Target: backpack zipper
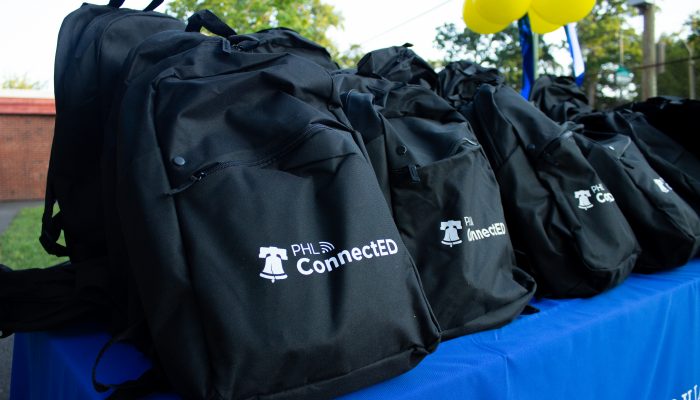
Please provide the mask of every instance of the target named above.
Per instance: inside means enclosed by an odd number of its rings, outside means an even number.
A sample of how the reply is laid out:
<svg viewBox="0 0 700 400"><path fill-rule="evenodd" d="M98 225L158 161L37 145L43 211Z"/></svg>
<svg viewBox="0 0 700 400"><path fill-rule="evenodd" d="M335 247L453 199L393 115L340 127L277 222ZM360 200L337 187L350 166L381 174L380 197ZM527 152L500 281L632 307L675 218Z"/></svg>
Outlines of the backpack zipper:
<svg viewBox="0 0 700 400"><path fill-rule="evenodd" d="M211 175L234 166L260 166L270 164L279 158L284 156L298 146L302 142L306 140L311 134L319 130L332 129L320 124L312 123L306 127L301 134L284 148L272 156L266 158L261 160L251 161L232 161L216 162L200 169L191 174L187 182L165 193L168 196L173 196L182 193L191 187L196 183Z"/></svg>
<svg viewBox="0 0 700 400"><path fill-rule="evenodd" d="M232 161L226 162L218 162L197 171L192 174L187 181L182 185L167 192L166 195L171 196L184 192L196 183L208 176L230 167L244 165L250 165L256 163L251 163Z"/></svg>

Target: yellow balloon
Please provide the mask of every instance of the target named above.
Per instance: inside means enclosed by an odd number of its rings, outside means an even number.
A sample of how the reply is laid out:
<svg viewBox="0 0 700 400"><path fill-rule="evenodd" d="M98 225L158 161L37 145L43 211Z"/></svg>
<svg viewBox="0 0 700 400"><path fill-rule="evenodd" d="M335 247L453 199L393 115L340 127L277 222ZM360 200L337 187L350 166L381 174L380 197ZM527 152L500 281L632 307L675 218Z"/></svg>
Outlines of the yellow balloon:
<svg viewBox="0 0 700 400"><path fill-rule="evenodd" d="M528 10L528 14L531 28L533 32L539 34L543 34L551 32L559 28L562 25L552 24L546 21L540 17L532 8Z"/></svg>
<svg viewBox="0 0 700 400"><path fill-rule="evenodd" d="M589 14L595 4L595 0L532 0L531 7L541 18L551 24L562 25L580 20Z"/></svg>
<svg viewBox="0 0 700 400"><path fill-rule="evenodd" d="M475 5L475 0L465 0L463 11L463 18L468 28L473 31L482 34L489 34L498 32L504 29L508 26L508 23L502 24L494 24L484 19L477 11Z"/></svg>
<svg viewBox="0 0 700 400"><path fill-rule="evenodd" d="M508 24L513 21L521 18L527 11L532 0L475 0L476 10L483 19L494 24Z"/></svg>

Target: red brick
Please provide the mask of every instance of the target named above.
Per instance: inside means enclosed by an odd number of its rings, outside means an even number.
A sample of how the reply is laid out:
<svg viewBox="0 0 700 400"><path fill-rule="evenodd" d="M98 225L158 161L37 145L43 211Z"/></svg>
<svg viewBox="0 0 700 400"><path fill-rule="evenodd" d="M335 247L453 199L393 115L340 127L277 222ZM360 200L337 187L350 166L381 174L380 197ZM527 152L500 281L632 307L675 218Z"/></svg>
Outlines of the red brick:
<svg viewBox="0 0 700 400"><path fill-rule="evenodd" d="M36 102L31 109L24 111L15 109L11 110L0 110L0 201L15 200L42 199L45 191L46 177L56 115L36 113Z"/></svg>

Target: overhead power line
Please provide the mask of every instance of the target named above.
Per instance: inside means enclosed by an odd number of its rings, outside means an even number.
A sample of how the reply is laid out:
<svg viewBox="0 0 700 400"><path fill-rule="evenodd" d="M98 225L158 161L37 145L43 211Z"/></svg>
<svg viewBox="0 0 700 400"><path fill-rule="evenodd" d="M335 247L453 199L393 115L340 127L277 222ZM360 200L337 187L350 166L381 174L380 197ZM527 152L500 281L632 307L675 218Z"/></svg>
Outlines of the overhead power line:
<svg viewBox="0 0 700 400"><path fill-rule="evenodd" d="M638 70L658 67L664 65L668 65L687 62L691 60L696 60L700 59L700 56L696 56L694 57L689 59L689 58L678 59L664 62L645 65L640 65L628 67L629 70Z"/></svg>
<svg viewBox="0 0 700 400"><path fill-rule="evenodd" d="M362 45L372 41L384 35L405 25L415 20L424 16L429 13L434 11L456 0L447 0L445 1L406 20L371 37L359 43Z"/></svg>

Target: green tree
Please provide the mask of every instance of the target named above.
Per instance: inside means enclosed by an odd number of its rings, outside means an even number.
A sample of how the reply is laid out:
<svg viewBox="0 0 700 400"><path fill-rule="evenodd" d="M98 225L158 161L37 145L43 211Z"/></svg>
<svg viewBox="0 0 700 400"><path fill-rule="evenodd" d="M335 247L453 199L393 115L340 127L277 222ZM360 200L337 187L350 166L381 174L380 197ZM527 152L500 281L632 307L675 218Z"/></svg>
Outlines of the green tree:
<svg viewBox="0 0 700 400"><path fill-rule="evenodd" d="M342 53L332 54L335 60L341 68L353 68L357 66L357 64L364 55L365 53L359 44L352 44L348 50Z"/></svg>
<svg viewBox="0 0 700 400"><path fill-rule="evenodd" d="M3 80L1 85L2 89L23 89L38 90L42 89L46 84L38 81L30 80L26 74L20 76L18 75L14 75L7 77Z"/></svg>
<svg viewBox="0 0 700 400"><path fill-rule="evenodd" d="M324 46L333 54L337 54L336 48L326 35L326 31L331 27L342 27L342 16L336 12L333 6L324 3L320 0L173 0L168 6L167 12L178 18L186 19L192 12L203 9L208 9L213 12L239 33L248 33L271 27L286 27L295 30L304 36Z"/></svg>
<svg viewBox="0 0 700 400"><path fill-rule="evenodd" d="M626 0L599 0L591 13L577 24L577 29L586 67L584 90L592 104L604 107L631 100L636 96L635 85L618 85L615 81L615 72L620 65L620 42L624 50L622 64L627 67L639 67L641 63L641 39L626 21L632 12ZM522 58L520 52L517 27L515 22L503 31L488 35L481 35L467 29L459 30L452 24L447 24L437 28L436 46L446 52L446 61L465 59L500 69L506 77L506 81L515 86L520 85L522 73ZM566 42L550 43L540 39L538 72L558 75L566 73L553 57L555 51L566 48ZM634 70L634 83L638 86L641 79L640 71ZM624 98L620 99L620 93Z"/></svg>
<svg viewBox="0 0 700 400"><path fill-rule="evenodd" d="M453 61L466 60L490 67L496 67L504 74L506 82L516 87L521 86L522 76L522 61L517 24L513 23L504 30L494 34L483 35L472 31L467 28L460 30L452 23L438 27L436 37L434 41L437 48L445 51L446 55L444 60L445 64ZM552 56L553 50L558 45L539 41L540 56L538 70L545 73L556 74L561 72L561 67Z"/></svg>
<svg viewBox="0 0 700 400"><path fill-rule="evenodd" d="M592 106L599 108L604 108L632 100L637 96L636 89L641 83L641 71L639 67L642 61L641 38L627 22L633 11L626 0L604 0L597 2L591 13L577 24L577 31L585 61L586 70L584 81L584 90ZM620 85L615 82L615 72L620 65L620 54L622 54L622 65L631 70L634 74L633 85Z"/></svg>
<svg viewBox="0 0 700 400"><path fill-rule="evenodd" d="M665 52L665 64L659 73L657 79L657 90L660 95L669 95L683 97L689 97L689 82L688 59L692 51L693 58L700 57L700 10L691 15L685 24L687 30L685 37L679 32L663 37L659 40L664 44ZM695 88L696 97L700 94L700 60L694 60Z"/></svg>
<svg viewBox="0 0 700 400"><path fill-rule="evenodd" d="M689 41L693 41L697 44L697 40L700 40L700 10L697 10L690 16L685 25L689 28L690 32L688 39Z"/></svg>

